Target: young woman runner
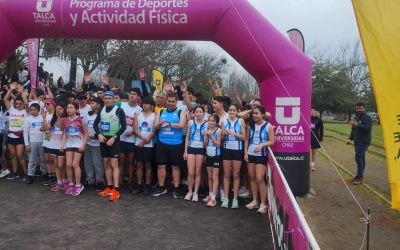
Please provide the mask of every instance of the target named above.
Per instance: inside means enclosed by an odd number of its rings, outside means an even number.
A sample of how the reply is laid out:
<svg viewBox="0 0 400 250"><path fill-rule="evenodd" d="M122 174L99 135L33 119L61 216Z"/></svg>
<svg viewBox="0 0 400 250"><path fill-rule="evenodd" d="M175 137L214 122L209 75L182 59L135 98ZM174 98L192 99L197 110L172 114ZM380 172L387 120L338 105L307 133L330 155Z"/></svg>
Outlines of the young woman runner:
<svg viewBox="0 0 400 250"><path fill-rule="evenodd" d="M229 204L229 192L231 173L231 169L233 172L233 179L234 181L233 186L234 194L231 208L239 208L238 202L237 198L240 184L240 170L243 159L243 142L245 139L245 124L243 119L237 117L238 108L235 104L231 104L228 110L229 118L225 120L222 127L224 139L223 152L224 180L224 184L225 196L222 202L221 208L228 208Z"/></svg>
<svg viewBox="0 0 400 250"><path fill-rule="evenodd" d="M79 103L69 103L67 106L67 115L69 116L63 119L63 129L64 131L61 148L62 152L65 148L66 162L66 170L68 178L69 184L67 190L64 192L68 195L77 196L83 191L84 187L81 183L81 177L80 160L85 148L88 138L88 131L87 126L83 120L83 118L79 117L77 114L79 110ZM74 183L74 178L75 180L75 186Z"/></svg>
<svg viewBox="0 0 400 250"><path fill-rule="evenodd" d="M204 139L204 132L207 128L207 124L204 120L204 108L201 106L197 106L194 110L195 118L189 121L187 125L187 135L185 141L185 146L184 159L187 160L188 176L188 192L185 197L185 200L191 200L197 202L198 200L198 192L201 180L201 171L205 154ZM194 186L194 192L192 191Z"/></svg>
<svg viewBox="0 0 400 250"><path fill-rule="evenodd" d="M249 123L249 128L247 134L247 139L245 143L245 153L244 158L247 163L248 161L248 173L250 178L251 188L253 198L252 202L246 205L246 208L250 209L254 209L259 206L258 213L265 214L267 211L267 189L265 181L265 177L267 165L268 147L274 145L274 131L272 126L264 120L265 110L263 107L259 106L253 109L252 115L254 122ZM260 199L258 199L258 192L260 195ZM259 201L261 201L261 205L260 205Z"/></svg>
<svg viewBox="0 0 400 250"><path fill-rule="evenodd" d="M215 113L209 116L208 123L208 129L204 131L204 144L206 147L206 165L208 174L209 194L203 201L207 203L207 206L213 207L217 205L216 198L216 193L218 188L219 182L219 170L221 166L221 148L220 150L222 134L221 130L218 126L219 122L219 116Z"/></svg>

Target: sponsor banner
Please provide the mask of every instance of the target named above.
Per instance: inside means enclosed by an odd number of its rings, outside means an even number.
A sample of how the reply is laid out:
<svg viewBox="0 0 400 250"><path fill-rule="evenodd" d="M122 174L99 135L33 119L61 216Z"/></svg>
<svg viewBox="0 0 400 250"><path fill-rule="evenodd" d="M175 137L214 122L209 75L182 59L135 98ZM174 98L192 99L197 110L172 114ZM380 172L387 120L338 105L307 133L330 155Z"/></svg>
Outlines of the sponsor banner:
<svg viewBox="0 0 400 250"><path fill-rule="evenodd" d="M353 4L361 37L368 64L376 101L378 109L379 119L383 129L383 133L386 156L388 164L388 176L391 189L392 208L400 209L400 109L399 100L400 96L399 92L400 82L400 37L399 33L400 21L398 15L400 8L400 2L397 0L353 0Z"/></svg>
<svg viewBox="0 0 400 250"><path fill-rule="evenodd" d="M272 151L269 149L267 176L269 215L270 224L273 238L274 246L275 249L293 249L297 250L320 249L306 221L302 212L295 199ZM295 157L301 157L300 155Z"/></svg>
<svg viewBox="0 0 400 250"><path fill-rule="evenodd" d="M40 40L38 39L28 39L27 41L26 39L28 57L29 65L30 77L31 87L35 88L38 87L37 84L37 71L39 56L39 44Z"/></svg>

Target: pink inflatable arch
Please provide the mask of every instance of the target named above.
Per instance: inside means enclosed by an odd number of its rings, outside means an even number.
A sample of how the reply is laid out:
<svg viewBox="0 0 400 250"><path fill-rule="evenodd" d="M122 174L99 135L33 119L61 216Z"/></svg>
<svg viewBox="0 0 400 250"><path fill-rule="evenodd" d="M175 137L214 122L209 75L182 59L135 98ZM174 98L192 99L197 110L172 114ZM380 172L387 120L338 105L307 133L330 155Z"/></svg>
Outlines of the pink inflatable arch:
<svg viewBox="0 0 400 250"><path fill-rule="evenodd" d="M270 122L276 126L276 144L273 148L288 180L293 192L300 195L308 192L309 184L308 164L310 137L308 122L310 109L312 62L271 25L257 10L245 0L62 0L0 0L0 61L4 60L15 48L29 38L75 38L90 39L203 40L215 42L228 52L259 82L261 97L265 106L273 114Z"/></svg>

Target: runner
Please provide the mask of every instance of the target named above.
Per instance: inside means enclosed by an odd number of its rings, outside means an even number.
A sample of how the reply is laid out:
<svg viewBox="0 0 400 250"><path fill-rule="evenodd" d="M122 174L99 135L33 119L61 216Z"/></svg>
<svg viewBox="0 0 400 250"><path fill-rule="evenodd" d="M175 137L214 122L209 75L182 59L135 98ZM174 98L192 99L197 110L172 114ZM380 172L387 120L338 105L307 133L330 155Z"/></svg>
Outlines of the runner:
<svg viewBox="0 0 400 250"><path fill-rule="evenodd" d="M55 107L56 104L54 100L50 98L46 98L44 101L45 105L45 112L42 113L47 115L46 116L44 122L43 120L43 125L42 130L44 131L43 136L43 147L46 165L47 166L48 178L43 180L42 184L46 186L53 186L57 182L55 173L55 169L57 166L57 161L54 161L49 149L49 144L51 144L52 143L51 138L51 134L50 127L47 127L46 124L48 125L52 119L54 115L54 111ZM59 147L56 149L59 150Z"/></svg>
<svg viewBox="0 0 400 250"><path fill-rule="evenodd" d="M240 170L243 159L243 142L245 139L245 124L243 119L237 117L238 109L235 104L231 104L228 110L229 118L224 121L222 128L224 137L223 154L224 178L224 184L225 196L222 202L221 208L228 208L229 202L229 192L231 173L231 169L233 172L233 181L234 179L233 187L234 195L231 208L239 208L238 202L237 198L240 184Z"/></svg>
<svg viewBox="0 0 400 250"><path fill-rule="evenodd" d="M183 197L179 189L180 183L180 171L179 166L183 160L183 155L184 147L182 135L182 131L186 123L186 114L177 109L177 97L174 92L167 95L167 103L166 105L167 109L160 111L156 118L155 125L156 129L159 129L159 141L156 150L156 159L158 163L158 177L159 185L152 195L155 196L159 196L167 193L167 190L165 186L166 174L166 166L169 162L172 166L174 191L173 192L174 198L179 199Z"/></svg>
<svg viewBox="0 0 400 250"><path fill-rule="evenodd" d="M119 160L120 178L120 182L123 183L122 178L124 171L124 167L127 160L128 163L128 184L134 193L137 188L133 184L132 179L134 168L134 161L135 143L136 137L134 133L134 120L135 114L139 113L143 110L138 104L140 94L140 90L137 88L132 88L129 93L129 98L127 103L121 103L121 107L124 112L126 121L126 127L125 131L121 134L120 139L120 151Z"/></svg>
<svg viewBox="0 0 400 250"><path fill-rule="evenodd" d="M274 145L274 131L272 126L264 120L265 114L265 110L262 106L258 106L253 109L252 115L254 122L250 122L247 134L247 140L245 141L244 158L246 162L248 162L247 166L250 179L253 201L246 205L246 208L251 209L259 208L257 212L263 214L267 214L267 187L265 182L265 178L267 166L268 147ZM258 198L260 192L260 196L261 206L258 199Z"/></svg>
<svg viewBox="0 0 400 250"><path fill-rule="evenodd" d="M120 176L118 163L118 159L120 152L120 142L119 137L126 129L126 119L124 111L119 107L114 104L114 93L111 91L106 91L103 98L105 106L101 110L97 116L93 126L100 142L100 147L107 183L107 187L102 191L97 194L104 197L109 196L109 201L116 201L120 198L119 185Z"/></svg>
<svg viewBox="0 0 400 250"><path fill-rule="evenodd" d="M207 128L207 124L204 120L204 108L200 106L194 108L195 118L187 123L187 135L185 141L185 146L184 159L187 160L188 178L188 192L185 197L185 200L191 200L197 202L198 200L198 191L200 186L201 180L201 172L204 158L205 154L204 139L204 132ZM192 191L194 186L194 192Z"/></svg>
<svg viewBox="0 0 400 250"><path fill-rule="evenodd" d="M143 192L146 196L151 193L151 183L152 163L154 156L154 141L153 139L155 131L154 123L155 119L155 115L153 111L155 104L153 99L149 97L144 97L142 101L143 105L143 111L138 114L135 114L134 125L134 131L136 136L137 136L135 145L136 147L137 173L136 171L138 188L132 191L133 194L139 193ZM143 187L142 181L143 175L143 164L145 168L145 186Z"/></svg>
<svg viewBox="0 0 400 250"><path fill-rule="evenodd" d="M204 144L206 147L206 165L208 174L209 194L203 201L207 203L207 206L213 207L217 205L216 198L216 193L218 188L219 182L219 170L221 166L221 148L220 150L222 134L221 130L218 126L219 122L219 116L215 113L209 116L208 123L208 129L204 131Z"/></svg>
<svg viewBox="0 0 400 250"><path fill-rule="evenodd" d="M66 170L69 184L65 192L68 195L77 196L83 191L84 187L81 183L81 174L80 161L81 157L85 150L85 148L88 138L88 132L86 123L84 122L82 118L78 116L79 106L77 102L67 104L67 113L68 117L63 118L63 137L61 146L60 150L63 151L65 150L66 160Z"/></svg>

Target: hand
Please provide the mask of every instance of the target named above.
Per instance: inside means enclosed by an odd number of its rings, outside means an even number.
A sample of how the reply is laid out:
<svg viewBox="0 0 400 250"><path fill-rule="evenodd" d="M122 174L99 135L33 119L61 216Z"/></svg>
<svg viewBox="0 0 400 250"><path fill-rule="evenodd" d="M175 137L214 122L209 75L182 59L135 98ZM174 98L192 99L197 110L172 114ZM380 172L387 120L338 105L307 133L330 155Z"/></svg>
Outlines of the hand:
<svg viewBox="0 0 400 250"><path fill-rule="evenodd" d="M187 160L188 159L188 155L186 151L183 156L184 160Z"/></svg>
<svg viewBox="0 0 400 250"><path fill-rule="evenodd" d="M17 84L16 88L19 93L23 93L24 91L23 86L18 84Z"/></svg>
<svg viewBox="0 0 400 250"><path fill-rule="evenodd" d="M30 145L26 145L25 147L27 152L30 152L31 150L31 146Z"/></svg>
<svg viewBox="0 0 400 250"><path fill-rule="evenodd" d="M245 162L249 162L248 155L249 154L245 154L244 157Z"/></svg>
<svg viewBox="0 0 400 250"><path fill-rule="evenodd" d="M41 113L42 117L45 118L46 118L47 112L48 111L42 110Z"/></svg>
<svg viewBox="0 0 400 250"><path fill-rule="evenodd" d="M211 130L207 130L206 133L207 136L211 137L212 135L212 131Z"/></svg>
<svg viewBox="0 0 400 250"><path fill-rule="evenodd" d="M64 145L61 145L60 150L59 148L60 152L64 152Z"/></svg>
<svg viewBox="0 0 400 250"><path fill-rule="evenodd" d="M183 81L181 87L182 92L185 93L187 92L187 82L185 81Z"/></svg>
<svg viewBox="0 0 400 250"><path fill-rule="evenodd" d="M81 153L83 153L85 150L85 145L81 146L83 147L80 147L78 151Z"/></svg>
<svg viewBox="0 0 400 250"><path fill-rule="evenodd" d="M350 124L354 126L358 125L358 123L355 119L351 119L351 120Z"/></svg>
<svg viewBox="0 0 400 250"><path fill-rule="evenodd" d="M105 143L106 142L106 138L102 135L100 134L99 133L98 138L100 142L101 143Z"/></svg>
<svg viewBox="0 0 400 250"><path fill-rule="evenodd" d="M13 90L17 88L17 86L15 82L11 82L13 83L10 83L10 90Z"/></svg>
<svg viewBox="0 0 400 250"><path fill-rule="evenodd" d="M145 138L142 138L142 143L145 144L149 143L150 141L147 137L143 137Z"/></svg>
<svg viewBox="0 0 400 250"><path fill-rule="evenodd" d="M262 148L259 144L258 146L255 147L254 150L255 153L261 152Z"/></svg>
<svg viewBox="0 0 400 250"><path fill-rule="evenodd" d="M141 142L137 145L139 148L143 148L145 144L143 140L142 142Z"/></svg>
<svg viewBox="0 0 400 250"><path fill-rule="evenodd" d="M110 147L114 144L115 140L115 138L114 137L110 138L107 142L107 146L111 146Z"/></svg>
<svg viewBox="0 0 400 250"><path fill-rule="evenodd" d="M125 135L127 137L129 137L133 135L133 130L126 132Z"/></svg>
<svg viewBox="0 0 400 250"><path fill-rule="evenodd" d="M213 84L213 83L211 79L208 80L208 84L211 88Z"/></svg>
<svg viewBox="0 0 400 250"><path fill-rule="evenodd" d="M169 125L169 123L164 122L164 124L163 122L161 127L164 128L168 127Z"/></svg>
<svg viewBox="0 0 400 250"><path fill-rule="evenodd" d="M141 68L139 71L139 75L141 80L144 80L145 78L145 72L144 68Z"/></svg>
<svg viewBox="0 0 400 250"><path fill-rule="evenodd" d="M348 140L347 139L346 144L352 144L354 142L352 140Z"/></svg>
<svg viewBox="0 0 400 250"><path fill-rule="evenodd" d="M84 76L84 82L87 83L91 80L91 78L90 74L86 73Z"/></svg>
<svg viewBox="0 0 400 250"><path fill-rule="evenodd" d="M170 81L168 80L164 83L166 92L168 93L173 91L173 87Z"/></svg>

